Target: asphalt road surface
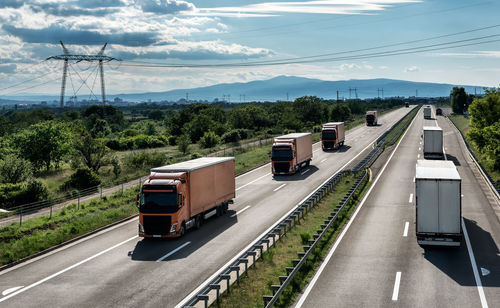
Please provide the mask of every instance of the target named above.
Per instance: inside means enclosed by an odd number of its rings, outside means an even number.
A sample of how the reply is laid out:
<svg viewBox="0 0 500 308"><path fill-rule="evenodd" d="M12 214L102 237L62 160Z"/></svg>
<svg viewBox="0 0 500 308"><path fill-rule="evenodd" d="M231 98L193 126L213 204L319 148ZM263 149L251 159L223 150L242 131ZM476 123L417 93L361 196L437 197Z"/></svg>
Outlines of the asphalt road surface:
<svg viewBox="0 0 500 308"><path fill-rule="evenodd" d="M203 282L290 210L331 175L345 166L364 150L370 148L375 139L412 109L401 108L380 117L379 126L373 127L360 126L347 133L345 145L340 151L322 152L320 144L314 144L312 165L293 176L272 177L269 164L238 177L236 181L237 195L228 215L210 220L199 230L189 232L182 238L171 240L146 240L137 237L137 220L126 222L91 237L10 269L0 272L0 306L17 307L84 307L124 306L171 307L176 305Z"/></svg>
<svg viewBox="0 0 500 308"><path fill-rule="evenodd" d="M424 120L421 110L385 168L379 172L380 177L350 223L344 234L331 249L326 260L298 301L296 307L340 307L344 306L363 307L500 307L500 223L493 209L498 205L493 204L482 184L482 179L474 176L473 167L456 130L446 118L433 116L432 120ZM462 180L462 208L463 222L470 244L463 240L460 247L428 247L424 249L417 244L415 233L415 186L414 182L416 159L422 159L422 126L440 126L443 130L446 159L454 161Z"/></svg>

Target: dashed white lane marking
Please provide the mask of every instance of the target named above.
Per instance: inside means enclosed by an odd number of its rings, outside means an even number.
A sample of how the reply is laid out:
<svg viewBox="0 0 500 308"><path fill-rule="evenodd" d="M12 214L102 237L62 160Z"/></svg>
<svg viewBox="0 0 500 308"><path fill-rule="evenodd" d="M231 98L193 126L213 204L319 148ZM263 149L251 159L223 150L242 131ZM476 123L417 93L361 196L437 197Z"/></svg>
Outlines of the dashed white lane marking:
<svg viewBox="0 0 500 308"><path fill-rule="evenodd" d="M398 297L399 290L401 277L401 272L397 272L396 275L393 292L392 299L393 301L397 301Z"/></svg>
<svg viewBox="0 0 500 308"><path fill-rule="evenodd" d="M110 251L134 239L138 238L138 235L137 235L108 248L92 256L85 259L66 268L45 278L38 281L26 287L20 289L0 299L0 303L10 298L30 289L43 283L68 271L81 265Z"/></svg>
<svg viewBox="0 0 500 308"><path fill-rule="evenodd" d="M188 241L165 255L157 260L156 261L156 262L160 262L177 252L191 243L192 242Z"/></svg>
<svg viewBox="0 0 500 308"><path fill-rule="evenodd" d="M3 291L2 294L4 296L5 296L20 289L24 287L25 286L18 286L16 287L10 288Z"/></svg>
<svg viewBox="0 0 500 308"><path fill-rule="evenodd" d="M418 160L420 158L420 154L418 154L417 157Z"/></svg>
<svg viewBox="0 0 500 308"><path fill-rule="evenodd" d="M237 191L251 184L252 184L257 181L265 177L270 175L272 173L267 173L269 174L266 174L254 180L235 189Z"/></svg>
<svg viewBox="0 0 500 308"><path fill-rule="evenodd" d="M229 217L234 217L238 215L243 212L249 208L251 207L249 206L247 206L245 207L239 211Z"/></svg>
<svg viewBox="0 0 500 308"><path fill-rule="evenodd" d="M404 232L403 233L403 237L407 237L408 233L409 226L409 222L407 222L409 221L405 222Z"/></svg>
<svg viewBox="0 0 500 308"><path fill-rule="evenodd" d="M281 185L272 191L274 191L275 192L284 187L285 186L287 185L285 184L283 184Z"/></svg>
<svg viewBox="0 0 500 308"><path fill-rule="evenodd" d="M415 177L413 177L413 182L415 182Z"/></svg>
<svg viewBox="0 0 500 308"><path fill-rule="evenodd" d="M328 159L326 158L320 161L320 163L322 163L326 161Z"/></svg>
<svg viewBox="0 0 500 308"><path fill-rule="evenodd" d="M303 172L301 172L301 175L303 175L311 170L309 169L307 169Z"/></svg>
<svg viewBox="0 0 500 308"><path fill-rule="evenodd" d="M488 304L487 303L482 285L482 283L479 275L475 258L470 242L470 241L463 217L461 221L464 237L466 244L474 276L481 303L482 308L488 308Z"/></svg>
<svg viewBox="0 0 500 308"><path fill-rule="evenodd" d="M411 193L409 197L409 203L412 203L413 199L413 193Z"/></svg>

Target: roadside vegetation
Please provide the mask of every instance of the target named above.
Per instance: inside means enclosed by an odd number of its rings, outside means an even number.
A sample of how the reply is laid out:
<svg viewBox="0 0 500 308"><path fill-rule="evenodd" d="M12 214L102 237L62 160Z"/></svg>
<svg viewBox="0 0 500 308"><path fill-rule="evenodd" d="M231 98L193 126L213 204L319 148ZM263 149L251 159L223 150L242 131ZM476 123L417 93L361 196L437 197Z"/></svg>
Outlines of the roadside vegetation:
<svg viewBox="0 0 500 308"><path fill-rule="evenodd" d="M451 115L450 118L461 131L464 135L471 149L479 162L497 185L500 186L500 89L485 89L485 97L475 97L470 104L464 103L464 98L460 101L452 98L452 104L455 100L455 105L460 105L464 104L468 107L469 116L467 117L454 109L455 114Z"/></svg>
<svg viewBox="0 0 500 308"><path fill-rule="evenodd" d="M348 129L364 121L364 111L375 108L381 112L403 105L404 99L376 99L368 101L354 100L339 103L307 95L292 102L231 104L224 103L210 104L195 103L184 105L139 104L135 106L120 108L109 106L90 106L85 108L6 110L0 111L0 208L7 209L23 204L57 197L83 189L100 185L113 186L147 174L150 168L206 155L212 152L226 148L236 148L233 152L242 154L245 159L238 167L238 173L250 169L256 162L266 162L266 150L250 151L239 147L243 143L262 140L278 135L291 132L308 131L314 132L314 140L318 140L322 123L329 121L345 121Z"/></svg>
<svg viewBox="0 0 500 308"><path fill-rule="evenodd" d="M292 267L292 259L297 259L297 253L302 252L303 248L316 232L325 219L340 202L355 181L355 175L350 175L343 178L334 188L332 193L309 212L305 218L276 243L269 251L265 252L263 256L240 280L238 284L232 286L230 292L222 295L219 307L264 307L262 295L272 295L271 285L279 285L278 276L286 276L286 267ZM294 301L296 296L308 282L321 262L340 231L348 220L367 185L365 181L365 186L360 191L344 209L339 216L338 220L333 225L281 296L275 307L289 307Z"/></svg>

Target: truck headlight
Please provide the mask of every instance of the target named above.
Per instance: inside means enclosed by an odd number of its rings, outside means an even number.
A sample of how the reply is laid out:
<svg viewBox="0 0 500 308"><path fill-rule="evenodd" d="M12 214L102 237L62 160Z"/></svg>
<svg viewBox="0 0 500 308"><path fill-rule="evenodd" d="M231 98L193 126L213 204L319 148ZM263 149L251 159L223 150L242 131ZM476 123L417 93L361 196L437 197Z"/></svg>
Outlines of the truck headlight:
<svg viewBox="0 0 500 308"><path fill-rule="evenodd" d="M172 225L170 231L170 233L174 233L178 224L177 222L173 224Z"/></svg>
<svg viewBox="0 0 500 308"><path fill-rule="evenodd" d="M139 234L144 234L144 228L142 224L140 223L138 223L138 230Z"/></svg>

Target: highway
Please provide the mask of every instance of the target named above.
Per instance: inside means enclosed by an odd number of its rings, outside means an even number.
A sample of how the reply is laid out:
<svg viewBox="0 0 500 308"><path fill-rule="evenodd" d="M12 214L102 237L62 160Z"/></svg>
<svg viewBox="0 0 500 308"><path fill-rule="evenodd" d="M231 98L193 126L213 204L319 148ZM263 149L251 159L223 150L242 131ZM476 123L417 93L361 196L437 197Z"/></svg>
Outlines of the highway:
<svg viewBox="0 0 500 308"><path fill-rule="evenodd" d="M30 261L0 272L0 304L11 307L124 306L172 307L179 303L195 289L294 207L313 190L334 173L356 159L361 152L369 148L378 137L412 108L401 108L380 117L378 127L361 126L347 132L345 146L338 152L323 152L319 143L315 144L312 165L293 176L272 178L269 164L236 178L237 195L228 215L215 219L210 219L200 230L189 232L183 238L171 240L145 240L137 237L137 223L136 219L124 223Z"/></svg>
<svg viewBox="0 0 500 308"><path fill-rule="evenodd" d="M498 205L484 188L483 180L474 176L474 168L457 131L445 117L436 117L433 109L433 119L425 121L421 110L389 160L376 175L374 184L328 254L323 264L297 302L295 307L338 307L342 306L365 307L500 307L500 250L500 222L494 210ZM467 235L459 247L428 247L424 249L417 244L415 233L415 185L414 181L416 160L422 158L422 126L440 126L443 130L446 159L454 161L462 180L462 210L464 231Z"/></svg>

